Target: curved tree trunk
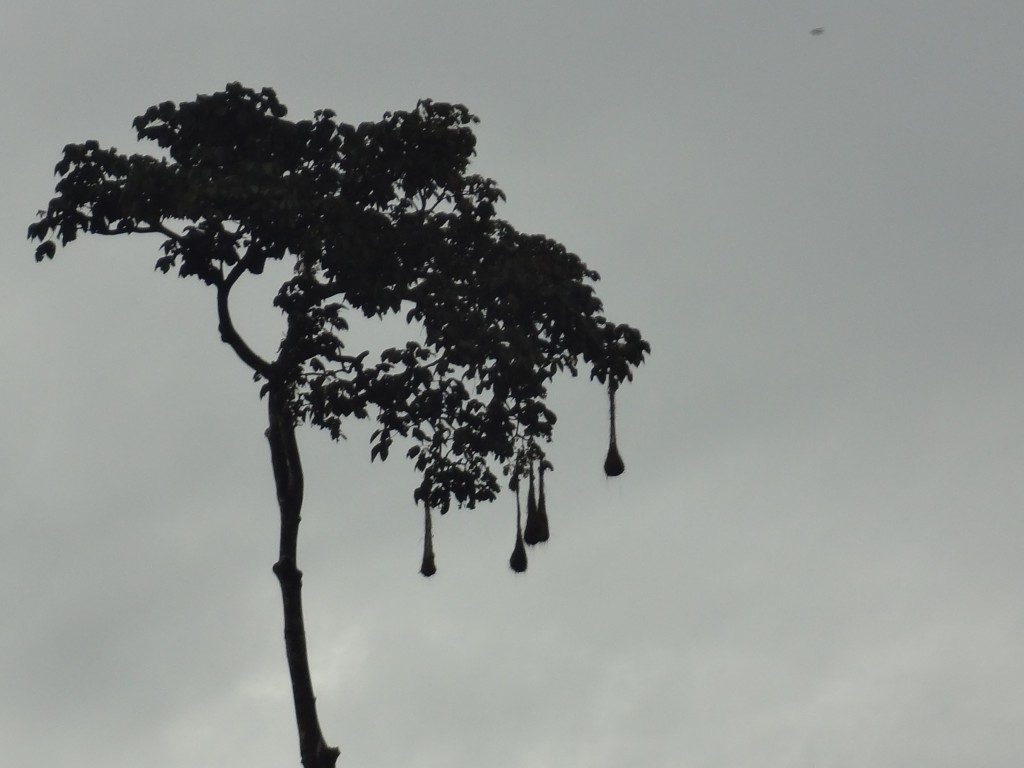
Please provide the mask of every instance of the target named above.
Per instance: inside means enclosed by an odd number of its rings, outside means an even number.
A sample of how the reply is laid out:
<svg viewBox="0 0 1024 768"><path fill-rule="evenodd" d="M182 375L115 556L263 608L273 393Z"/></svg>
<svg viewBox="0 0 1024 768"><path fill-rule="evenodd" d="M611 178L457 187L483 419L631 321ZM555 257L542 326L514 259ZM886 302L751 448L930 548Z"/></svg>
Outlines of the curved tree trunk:
<svg viewBox="0 0 1024 768"><path fill-rule="evenodd" d="M284 637L299 737L301 761L304 768L334 768L340 751L326 744L318 720L309 666L301 598L302 573L297 566L297 540L303 494L303 478L293 422L288 412L285 397L272 386L268 395L269 427L266 433L270 448L281 519L279 558L273 567L281 588L284 618Z"/></svg>

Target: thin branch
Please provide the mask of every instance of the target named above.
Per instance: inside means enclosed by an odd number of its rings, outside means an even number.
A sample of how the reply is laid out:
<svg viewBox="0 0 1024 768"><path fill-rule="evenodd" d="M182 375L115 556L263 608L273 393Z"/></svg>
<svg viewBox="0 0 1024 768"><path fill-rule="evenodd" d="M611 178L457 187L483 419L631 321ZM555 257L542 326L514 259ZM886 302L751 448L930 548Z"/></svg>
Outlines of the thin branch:
<svg viewBox="0 0 1024 768"><path fill-rule="evenodd" d="M174 240L180 241L182 239L182 235L173 231L163 224L158 222L154 224L150 224L149 228L136 228L136 232L148 232L160 233Z"/></svg>
<svg viewBox="0 0 1024 768"><path fill-rule="evenodd" d="M334 296L344 293L344 286L337 282L331 282L329 283L317 283L306 288L306 294L312 299L314 304L322 302Z"/></svg>
<svg viewBox="0 0 1024 768"><path fill-rule="evenodd" d="M181 240L182 236L160 223L143 226L138 225L127 228L105 226L98 229L92 216L86 218L89 224L87 231L91 234L96 234L109 236L113 236L127 234L141 234L160 233L173 240Z"/></svg>

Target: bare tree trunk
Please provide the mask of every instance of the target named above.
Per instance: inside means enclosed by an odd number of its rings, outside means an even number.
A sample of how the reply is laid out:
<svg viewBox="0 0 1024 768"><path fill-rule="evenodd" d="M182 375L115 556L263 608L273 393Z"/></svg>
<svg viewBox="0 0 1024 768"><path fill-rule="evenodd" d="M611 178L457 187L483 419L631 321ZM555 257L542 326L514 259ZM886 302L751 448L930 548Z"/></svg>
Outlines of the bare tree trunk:
<svg viewBox="0 0 1024 768"><path fill-rule="evenodd" d="M269 427L266 434L270 447L281 520L279 559L273 567L281 588L284 618L284 637L297 723L302 765L306 768L334 768L340 753L338 749L327 745L322 734L317 714L309 666L301 598L302 573L297 566L297 540L303 494L303 477L293 422L288 412L285 397L272 386L268 395Z"/></svg>

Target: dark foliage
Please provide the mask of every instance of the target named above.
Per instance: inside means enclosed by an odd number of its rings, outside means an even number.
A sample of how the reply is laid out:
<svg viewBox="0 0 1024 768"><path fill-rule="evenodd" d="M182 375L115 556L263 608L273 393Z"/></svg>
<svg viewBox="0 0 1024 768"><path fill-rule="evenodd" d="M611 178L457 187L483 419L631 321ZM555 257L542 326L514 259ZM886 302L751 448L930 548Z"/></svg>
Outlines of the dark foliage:
<svg viewBox="0 0 1024 768"><path fill-rule="evenodd" d="M311 120L290 121L272 89L250 90L236 83L190 102L156 104L133 122L140 139L156 142L160 156L123 154L92 141L65 146L54 198L29 230L40 261L83 234L155 233L163 240L156 267L215 286L224 305L232 287L244 274L260 274L267 260L289 259L295 275L281 286L275 303L287 317L287 332L273 360L261 359L221 318L221 333L263 382L285 388L292 417L328 430L337 439L346 418L374 418L378 422L370 457L386 459L395 440L400 437L422 478L414 496L444 514L453 502L469 506L493 499L499 489L495 467L509 474L517 455L549 439L556 416L545 405L546 385L555 374L585 365L593 378L617 384L629 378L650 348L635 329L607 321L592 285L599 276L560 244L543 236L522 234L495 214L504 195L492 180L466 172L475 148L474 117L463 105L420 101L412 111L388 113L379 121L350 125L337 121L331 110L319 110ZM397 313L421 327L420 338L371 358L364 350L353 354L345 349L346 316L352 312L375 318Z"/></svg>

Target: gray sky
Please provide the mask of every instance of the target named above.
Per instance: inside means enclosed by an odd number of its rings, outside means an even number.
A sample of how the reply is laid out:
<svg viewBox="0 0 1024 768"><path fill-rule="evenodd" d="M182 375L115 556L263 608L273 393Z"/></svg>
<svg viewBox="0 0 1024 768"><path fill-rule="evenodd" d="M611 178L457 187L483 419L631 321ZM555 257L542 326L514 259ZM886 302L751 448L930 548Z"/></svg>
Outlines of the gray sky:
<svg viewBox="0 0 1024 768"><path fill-rule="evenodd" d="M444 768L885 768L1019 765L1024 758L1024 485L1024 259L1024 112L1021 2L781 0L777 2L292 2L64 3L12 0L0 31L5 127L0 234L4 239L0 473L0 751L4 765L138 767L299 765L275 583L276 513L261 403L246 370L217 338L212 295L199 284L153 274L157 240L83 240L38 266L23 231L50 196L62 145L91 138L134 153L131 119L151 104L213 92L229 81L274 87L296 120L326 106L351 123L412 107L420 97L463 102L481 117L476 171L495 177L509 197L502 214L519 228L556 237L600 272L608 315L644 330L654 354L618 402L626 475L610 482L601 473L607 426L603 391L583 379L559 382L551 403L560 416L548 485L552 537L521 577L506 567L514 536L514 500L444 517L434 526L439 573L428 582L417 574L422 533L410 469L399 458L371 466L362 426L342 445L303 430L307 496L300 547L313 671L325 735L342 749L341 766ZM270 282L247 293L238 321L260 349L272 350L280 332Z"/></svg>

